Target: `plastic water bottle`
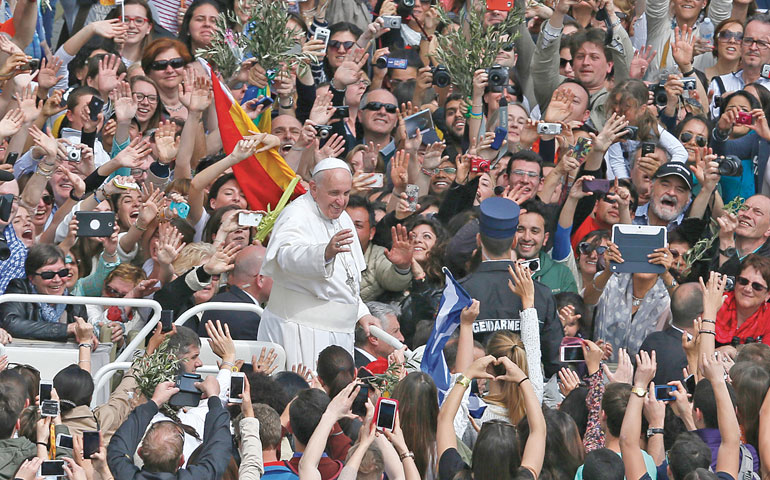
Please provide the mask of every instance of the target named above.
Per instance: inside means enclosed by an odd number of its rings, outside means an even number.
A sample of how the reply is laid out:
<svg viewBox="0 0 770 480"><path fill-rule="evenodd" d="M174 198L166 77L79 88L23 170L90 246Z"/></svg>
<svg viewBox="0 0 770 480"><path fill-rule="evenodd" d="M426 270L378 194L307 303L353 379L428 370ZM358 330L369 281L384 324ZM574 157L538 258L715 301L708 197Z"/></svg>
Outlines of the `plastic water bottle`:
<svg viewBox="0 0 770 480"><path fill-rule="evenodd" d="M713 41L714 37L715 27L712 21L709 17L705 17L701 24L699 25L698 29L698 33L701 38L707 41L709 45L713 46Z"/></svg>

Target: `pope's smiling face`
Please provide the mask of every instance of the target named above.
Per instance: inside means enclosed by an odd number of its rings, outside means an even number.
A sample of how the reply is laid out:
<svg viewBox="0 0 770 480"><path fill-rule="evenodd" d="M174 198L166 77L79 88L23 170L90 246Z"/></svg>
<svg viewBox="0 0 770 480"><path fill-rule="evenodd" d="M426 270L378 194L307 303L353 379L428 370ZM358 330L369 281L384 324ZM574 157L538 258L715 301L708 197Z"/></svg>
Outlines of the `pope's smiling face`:
<svg viewBox="0 0 770 480"><path fill-rule="evenodd" d="M316 202L322 214L329 219L338 219L347 206L352 186L352 177L349 171L341 168L320 171L310 183L310 192L313 198Z"/></svg>

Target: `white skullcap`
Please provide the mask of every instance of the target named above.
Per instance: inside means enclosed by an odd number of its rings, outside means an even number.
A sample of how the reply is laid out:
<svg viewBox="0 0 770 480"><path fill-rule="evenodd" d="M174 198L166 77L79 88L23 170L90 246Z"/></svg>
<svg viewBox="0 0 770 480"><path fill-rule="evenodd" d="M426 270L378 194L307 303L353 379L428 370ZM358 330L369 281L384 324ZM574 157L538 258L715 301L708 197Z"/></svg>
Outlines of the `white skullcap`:
<svg viewBox="0 0 770 480"><path fill-rule="evenodd" d="M345 162L339 159L332 157L327 157L319 162L312 170L311 174L314 178L319 172L326 170L339 169L344 169L352 174L349 165Z"/></svg>

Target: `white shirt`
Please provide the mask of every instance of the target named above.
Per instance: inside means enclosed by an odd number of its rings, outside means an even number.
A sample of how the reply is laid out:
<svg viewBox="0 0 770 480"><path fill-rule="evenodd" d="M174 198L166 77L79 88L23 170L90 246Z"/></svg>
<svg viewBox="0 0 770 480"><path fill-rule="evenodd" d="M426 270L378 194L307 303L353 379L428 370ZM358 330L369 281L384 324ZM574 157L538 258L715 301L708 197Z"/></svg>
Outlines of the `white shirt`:
<svg viewBox="0 0 770 480"><path fill-rule="evenodd" d="M720 114L720 110L715 104L714 99L718 96L725 97L730 93L743 89L745 85L745 81L743 77L743 70L738 70L740 71L719 76L726 90L722 92L715 77L709 85L709 92L713 92L714 94L710 103L710 111L713 118L718 118ZM756 82L770 89L770 80L760 77Z"/></svg>
<svg viewBox="0 0 770 480"><path fill-rule="evenodd" d="M630 178L630 173L629 164L626 160L623 154L623 147L621 142L616 142L610 146L605 155L605 160L608 168L606 174L608 179L621 178ZM659 145L666 150L671 157L671 161L676 162L685 163L688 159L688 154L686 150L679 140L673 135L658 125ZM638 143L638 141L630 140L626 142L630 148L632 142Z"/></svg>

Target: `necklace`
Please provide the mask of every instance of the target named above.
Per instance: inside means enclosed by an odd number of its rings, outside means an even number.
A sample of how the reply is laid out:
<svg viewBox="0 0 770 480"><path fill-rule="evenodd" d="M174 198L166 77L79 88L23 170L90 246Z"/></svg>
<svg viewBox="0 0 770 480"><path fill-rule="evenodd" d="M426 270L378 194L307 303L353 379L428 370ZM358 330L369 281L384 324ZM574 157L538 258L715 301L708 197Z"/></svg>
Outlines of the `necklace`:
<svg viewBox="0 0 770 480"><path fill-rule="evenodd" d="M632 306L634 307L638 307L641 305L644 298L645 297L639 298L638 298L632 294Z"/></svg>
<svg viewBox="0 0 770 480"><path fill-rule="evenodd" d="M350 289L354 298L358 297L358 286L356 278L353 274L353 270L348 263L346 256L346 252L339 252L333 261L339 258L345 271L346 275L345 283ZM338 220L327 219L323 214L316 202L316 207L321 218L330 222L332 231L329 236L330 238L343 229ZM326 225L327 229L327 233L329 233L328 223Z"/></svg>
<svg viewBox="0 0 770 480"><path fill-rule="evenodd" d="M183 107L184 109L184 105L180 103L177 107L172 107L168 105L165 105L166 109L170 112L175 112L180 111Z"/></svg>

